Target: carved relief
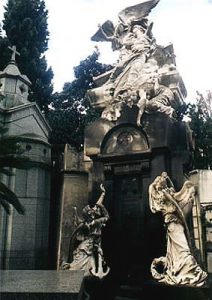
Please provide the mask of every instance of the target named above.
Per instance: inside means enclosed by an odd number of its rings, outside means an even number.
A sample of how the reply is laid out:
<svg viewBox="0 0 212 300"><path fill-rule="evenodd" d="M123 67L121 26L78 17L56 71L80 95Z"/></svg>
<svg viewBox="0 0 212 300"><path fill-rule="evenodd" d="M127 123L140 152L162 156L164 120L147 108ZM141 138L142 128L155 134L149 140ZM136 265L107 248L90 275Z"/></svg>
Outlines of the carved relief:
<svg viewBox="0 0 212 300"><path fill-rule="evenodd" d="M113 50L119 50L119 58L114 68L110 71L94 79L96 83L97 87L89 91L87 95L91 103L94 107L103 109L102 118L115 122L120 117L124 103L130 107L134 105L140 109L137 118L137 125L139 126L143 112L154 113L160 112L174 118L174 111L176 107L182 104L182 100L179 95L186 94L181 78L176 70L175 57L172 45L166 47L158 46L152 32L153 23L146 18L151 10L159 1L151 1L144 2L134 6L128 7L120 12L118 16L119 20L115 27L111 21L106 21L91 38L94 41L110 41ZM175 92L179 90L183 90L182 93Z"/></svg>
<svg viewBox="0 0 212 300"><path fill-rule="evenodd" d="M117 128L111 132L108 133L107 137L105 137L105 141L103 141L102 150L102 154L111 154L116 153L123 154L129 152L134 152L145 151L149 148L146 136L141 131L136 128L129 126L123 126Z"/></svg>

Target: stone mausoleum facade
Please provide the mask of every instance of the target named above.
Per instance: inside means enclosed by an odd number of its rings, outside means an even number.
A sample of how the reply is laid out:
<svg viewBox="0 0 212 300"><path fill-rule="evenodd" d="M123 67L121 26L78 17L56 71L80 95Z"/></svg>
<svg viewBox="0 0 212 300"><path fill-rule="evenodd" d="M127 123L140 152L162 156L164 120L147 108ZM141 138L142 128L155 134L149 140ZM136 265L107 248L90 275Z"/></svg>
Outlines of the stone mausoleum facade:
<svg viewBox="0 0 212 300"><path fill-rule="evenodd" d="M27 76L21 74L15 61L15 51L11 60L4 70L0 74L0 94L1 98L0 107L0 123L8 129L7 136L21 136L21 145L24 151L24 155L28 157L32 166L30 169L18 169L14 170L14 176L8 177L3 177L2 180L15 192L25 209L25 215L20 215L13 209L11 215L7 215L1 207L0 211L0 234L1 238L0 249L0 269L43 269L47 268L48 256L49 217L50 201L50 177L51 155L51 148L48 139L50 128L43 115L36 103L28 101L28 94L31 84Z"/></svg>
<svg viewBox="0 0 212 300"><path fill-rule="evenodd" d="M204 285L210 266L210 227L206 237L204 233L204 219L202 194L203 188L191 172L192 168L192 153L195 147L192 132L187 123L182 120L182 116L187 92L183 81L177 69L173 45L162 46L157 44L152 32L153 23L146 18L151 10L159 1L149 0L123 9L118 16L118 23L114 25L110 20L101 25L91 39L96 42L109 41L113 50L119 50L118 62L111 70L93 78L95 86L86 93L92 107L102 115L85 129L84 150L84 158L66 146L63 165L63 187L61 195L61 208L60 241L58 249L58 268L68 267L72 271L77 265L86 270L86 263L95 251L89 241L94 241L95 237L91 235L77 240L78 244L72 253L73 237L82 224L94 226L95 220L90 223L85 217L84 205L86 198L83 190L87 188L87 200L91 210L95 211L101 191L104 195L104 205L110 216L109 220L102 230L102 247L105 260L110 267L110 272L105 282L105 294L100 292L101 297L95 299L124 299L124 288L128 292L138 284L149 292L149 298L140 297L139 299L156 299L151 296L160 286L155 285L156 281L170 284L178 288L179 285L200 287ZM78 207L82 220L79 227L74 226L76 207ZM114 281L120 288L120 295L114 288L112 296L123 296L116 298L110 296ZM96 292L95 287L91 288L93 282L88 280L87 292L91 294ZM100 270L100 279L104 274L100 268L96 258L96 269ZM76 184L79 193L72 192L72 184ZM209 240L207 244L208 252L206 256L205 237ZM186 295L187 291L182 288L181 292ZM178 290L176 299L181 298ZM210 222L210 213L207 212L207 217ZM176 294L173 288L172 295ZM78 258L82 260L80 265Z"/></svg>

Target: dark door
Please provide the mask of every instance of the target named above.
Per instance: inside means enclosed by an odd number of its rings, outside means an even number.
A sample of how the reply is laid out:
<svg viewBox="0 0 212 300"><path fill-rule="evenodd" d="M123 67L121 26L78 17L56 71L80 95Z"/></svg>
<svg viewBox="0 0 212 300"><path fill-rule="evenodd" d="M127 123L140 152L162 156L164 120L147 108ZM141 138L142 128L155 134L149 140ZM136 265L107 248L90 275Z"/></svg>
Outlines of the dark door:
<svg viewBox="0 0 212 300"><path fill-rule="evenodd" d="M115 257L123 277L130 279L134 279L138 277L142 277L143 253L143 232L144 228L143 223L143 214L144 208L142 196L142 177L139 175L126 175L122 176L114 176L113 194L112 215L112 225L115 235L116 252Z"/></svg>

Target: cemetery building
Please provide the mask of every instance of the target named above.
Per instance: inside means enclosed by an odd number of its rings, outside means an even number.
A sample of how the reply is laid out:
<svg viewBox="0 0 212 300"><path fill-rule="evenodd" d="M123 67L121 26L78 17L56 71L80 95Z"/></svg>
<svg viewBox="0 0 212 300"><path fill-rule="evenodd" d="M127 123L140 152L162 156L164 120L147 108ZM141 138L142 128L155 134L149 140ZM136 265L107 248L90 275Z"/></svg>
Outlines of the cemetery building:
<svg viewBox="0 0 212 300"><path fill-rule="evenodd" d="M13 52L11 60L2 72L0 72L0 94L1 98L0 107L0 123L8 129L7 136L21 136L21 145L24 151L24 155L28 157L32 166L30 169L15 169L14 176L1 178L17 195L21 203L25 208L25 215L20 215L13 209L11 215L7 215L1 207L0 230L1 239L0 248L0 261L1 269L45 269L48 265L48 246L49 224L50 190L51 154L51 148L48 139L50 128L39 108L36 103L28 101L28 95L31 84L27 76L21 74L15 60L16 49L13 46Z"/></svg>
<svg viewBox="0 0 212 300"><path fill-rule="evenodd" d="M211 295L210 276L212 269L212 250L211 246L212 210L211 188L212 170L192 170L192 155L195 146L192 132L188 124L181 119L179 115L184 104L187 93L182 77L177 69L173 45L163 46L157 44L152 31L153 25L146 17L159 1L150 0L122 10L119 14L119 21L117 26L106 20L92 37L93 41L112 41L112 48L120 52L119 60L113 69L94 78L95 86L86 93L92 107L100 113L100 117L86 127L84 134L84 151L79 153L68 144L51 159L51 147L48 141L50 127L36 104L27 100L30 81L26 76L21 74L15 61L15 48L10 62L0 74L0 122L7 127L9 136L21 136L21 144L33 165L29 170L16 170L14 176L2 178L15 192L26 209L26 214L22 217L13 210L10 216L1 211L0 232L2 237L1 250L1 269L44 270L50 268L54 269L51 276L58 279L57 285L69 291L64 298L70 296L80 300L122 300L155 299L155 294L162 299L186 300L188 293L193 300L208 300ZM68 287L66 278L72 278ZM76 283L78 290L73 292ZM45 278L49 275L42 273Z"/></svg>
<svg viewBox="0 0 212 300"><path fill-rule="evenodd" d="M201 287L206 283L207 272L210 272L210 226L208 221L206 230L203 208L211 202L210 197L204 198L204 182L210 182L211 171L205 172L200 171L192 172L192 154L195 146L192 132L187 123L181 120L178 114L184 104L187 93L183 80L177 69L173 45L163 46L157 45L152 33L152 25L142 16L142 9L149 12L159 1L149 1L124 9L119 14L119 24L113 27L110 21L106 21L91 38L94 41L112 41L112 48L121 52L116 66L111 70L94 78L95 87L88 91L87 95L92 107L101 113L101 117L85 128L84 157L74 152L70 147L66 147L63 159L63 187L61 195L61 213L60 242L58 246L57 259L59 269L67 268L72 271L79 263L77 257L82 255L82 267L87 273L80 244L75 248L74 257L70 260L71 243L67 233L69 233L73 242L76 226L73 222L77 216L73 206L77 205L82 221L85 211L85 202L84 187L79 190L78 197L71 191L72 183L77 184L76 190L82 186L82 178L86 186L88 203L92 209L104 194L104 204L110 217L102 231L102 249L106 263L110 268L109 276L107 267L101 269L101 259L96 266L96 272L89 273L101 278L105 275L105 285L94 284L96 278L85 281L85 291L96 299L153 299L157 293L167 299L186 299L186 294L190 293L192 299L207 299L210 292L207 284L204 289L190 289L185 286ZM166 286L154 285L157 281L175 286L171 290ZM166 207L165 200L169 199L175 207ZM189 261L193 261L193 271L189 272ZM181 253L187 253L188 257L182 259ZM117 34L115 42L111 30ZM172 196L178 198L177 203ZM189 202L193 205L192 211ZM90 240L94 239L91 233ZM199 294L201 298L195 298Z"/></svg>

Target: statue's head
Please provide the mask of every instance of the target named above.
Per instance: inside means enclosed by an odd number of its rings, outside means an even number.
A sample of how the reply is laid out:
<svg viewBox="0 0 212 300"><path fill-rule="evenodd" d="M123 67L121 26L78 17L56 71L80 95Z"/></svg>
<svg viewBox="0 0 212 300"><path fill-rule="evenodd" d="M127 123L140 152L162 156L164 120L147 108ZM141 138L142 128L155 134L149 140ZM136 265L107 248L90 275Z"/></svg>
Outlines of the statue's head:
<svg viewBox="0 0 212 300"><path fill-rule="evenodd" d="M140 33L145 34L145 30L144 27L140 26L142 25L136 24L132 27L132 32L135 34Z"/></svg>
<svg viewBox="0 0 212 300"><path fill-rule="evenodd" d="M91 207L89 206L91 205L88 205L84 207L82 211L82 215L84 219L86 222L90 222L94 220L95 216L95 210Z"/></svg>
<svg viewBox="0 0 212 300"><path fill-rule="evenodd" d="M167 172L162 172L161 175L165 180L168 176Z"/></svg>
<svg viewBox="0 0 212 300"><path fill-rule="evenodd" d="M95 219L101 216L102 211L101 210L100 206L96 204L92 207L89 205L85 206L82 211L82 215L85 221L87 222L91 222Z"/></svg>
<svg viewBox="0 0 212 300"><path fill-rule="evenodd" d="M160 176L157 176L154 181L155 188L158 190L160 190L161 186L161 180Z"/></svg>
<svg viewBox="0 0 212 300"><path fill-rule="evenodd" d="M122 36L126 31L127 33L128 27L128 26L124 24L119 20L119 21L116 27L115 28L114 35L115 37L119 37Z"/></svg>

